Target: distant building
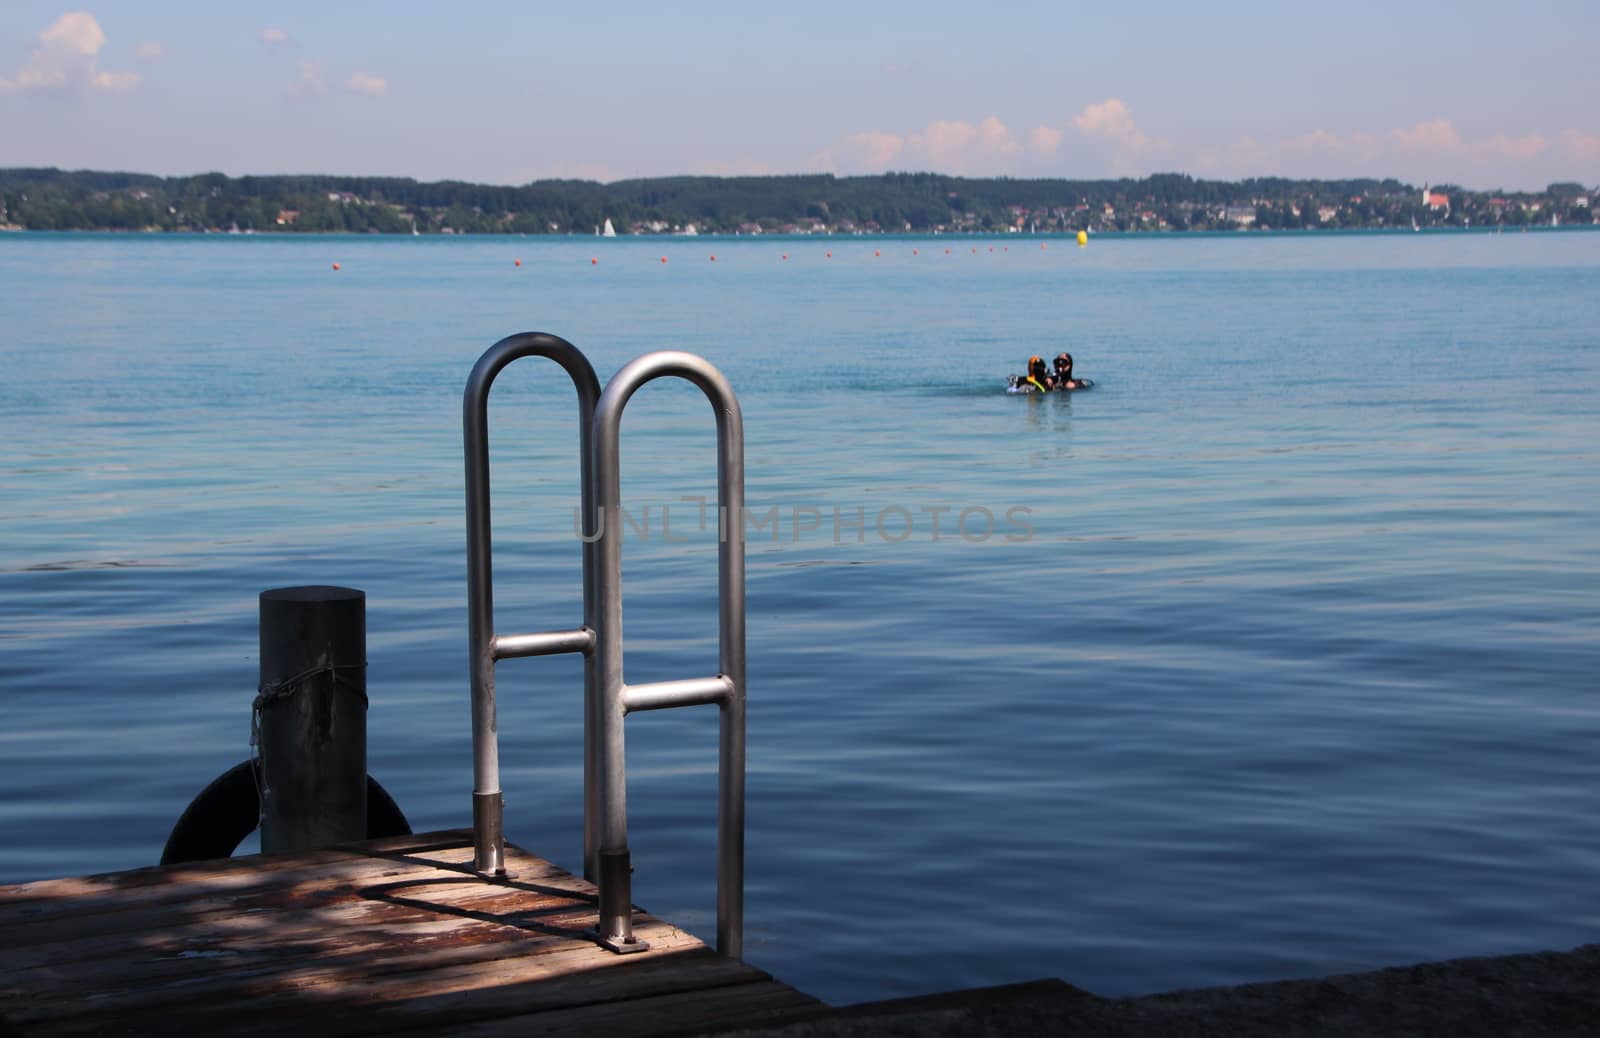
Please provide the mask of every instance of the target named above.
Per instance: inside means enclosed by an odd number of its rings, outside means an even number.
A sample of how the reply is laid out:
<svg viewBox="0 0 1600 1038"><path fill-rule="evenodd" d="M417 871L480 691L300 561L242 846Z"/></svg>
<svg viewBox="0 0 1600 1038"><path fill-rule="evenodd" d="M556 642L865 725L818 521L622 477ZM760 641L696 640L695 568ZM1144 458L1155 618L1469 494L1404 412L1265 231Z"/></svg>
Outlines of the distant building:
<svg viewBox="0 0 1600 1038"><path fill-rule="evenodd" d="M1242 227L1252 226L1256 221L1256 208L1252 206L1227 206L1223 213L1223 218Z"/></svg>
<svg viewBox="0 0 1600 1038"><path fill-rule="evenodd" d="M280 226L288 226L293 225L297 222L300 212L296 210L289 210L285 209L280 211L277 215L275 223Z"/></svg>
<svg viewBox="0 0 1600 1038"><path fill-rule="evenodd" d="M1443 210L1448 213L1450 206L1450 202L1448 194L1431 190L1426 184L1422 190L1423 204L1429 209L1434 211Z"/></svg>

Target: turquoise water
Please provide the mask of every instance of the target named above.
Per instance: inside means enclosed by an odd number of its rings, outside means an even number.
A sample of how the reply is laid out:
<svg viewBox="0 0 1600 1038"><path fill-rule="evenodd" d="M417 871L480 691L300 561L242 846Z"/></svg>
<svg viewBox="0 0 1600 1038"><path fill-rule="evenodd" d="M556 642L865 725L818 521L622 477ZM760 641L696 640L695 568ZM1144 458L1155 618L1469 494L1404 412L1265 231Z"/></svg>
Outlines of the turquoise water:
<svg viewBox="0 0 1600 1038"><path fill-rule="evenodd" d="M246 756L259 590L300 583L347 583L369 594L370 764L419 829L469 824L471 779L466 675L459 391L477 354L505 333L545 329L578 343L604 378L645 349L688 348L720 365L741 395L748 433L749 505L778 524L749 534L750 735L747 959L837 1003L1054 975L1106 995L1309 975L1451 956L1573 946L1597 939L1600 547L1594 515L1600 496L1600 233L1095 239L1085 250L1059 239L597 240L0 236L0 882L152 864L179 812L207 781ZM636 681L710 673L715 667L714 532L690 497L714 494L711 415L687 384L652 384L631 404L624 427L624 497L652 525L625 545L628 676ZM492 411L500 630L578 624L575 410L556 367L525 360L502 377ZM629 803L637 901L705 936L713 930L715 712L679 711L631 719ZM579 670L568 658L501 664L501 742L510 838L573 868L581 852ZM1003 375L1066 348L1097 388L1067 397L1005 397Z"/></svg>

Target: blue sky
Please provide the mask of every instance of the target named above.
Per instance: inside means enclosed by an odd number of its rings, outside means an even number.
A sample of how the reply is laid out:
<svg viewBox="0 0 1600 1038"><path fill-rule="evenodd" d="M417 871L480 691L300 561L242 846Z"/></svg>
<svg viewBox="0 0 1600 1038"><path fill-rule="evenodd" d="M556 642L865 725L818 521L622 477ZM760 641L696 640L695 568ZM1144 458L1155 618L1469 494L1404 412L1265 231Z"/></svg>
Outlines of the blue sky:
<svg viewBox="0 0 1600 1038"><path fill-rule="evenodd" d="M1177 171L1202 176L1386 176L1479 188L1538 188L1558 179L1600 183L1600 1L1540 0L1517 6L1481 2L1311 5L1224 0L1203 4L856 2L591 4L460 0L451 4L364 0L254 4L113 0L82 7L38 0L6 0L0 7L0 166L37 165L172 173L354 173L511 183L558 176L606 180L683 173L865 173L912 169L971 175L1098 177Z"/></svg>

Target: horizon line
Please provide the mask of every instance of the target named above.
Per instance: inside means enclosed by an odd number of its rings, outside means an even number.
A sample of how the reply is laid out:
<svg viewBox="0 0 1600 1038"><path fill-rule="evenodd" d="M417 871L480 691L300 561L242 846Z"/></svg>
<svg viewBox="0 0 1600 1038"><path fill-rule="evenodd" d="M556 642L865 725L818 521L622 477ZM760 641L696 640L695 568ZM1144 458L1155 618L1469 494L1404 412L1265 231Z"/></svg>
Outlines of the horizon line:
<svg viewBox="0 0 1600 1038"><path fill-rule="evenodd" d="M1542 188L1474 188L1449 180L1427 180L1418 185L1394 176L1330 176L1300 177L1277 174L1263 174L1233 179L1206 177L1175 170L1155 171L1138 176L1102 177L988 175L975 176L926 170L889 170L877 173L842 174L828 171L735 174L675 173L601 180L578 177L548 177L525 181L508 182L451 178L422 179L403 174L309 172L287 173L229 173L216 169L182 173L157 173L126 169L22 165L0 167L0 175L24 172L137 176L172 180L218 175L232 180L306 178L387 180L408 181L419 184L463 184L486 187L521 188L546 183L576 183L602 186L643 181L693 179L711 181L768 180L823 178L838 180L925 176L962 181L1052 182L1098 184L1145 181L1160 177L1181 177L1197 183L1238 184L1267 180L1306 183L1333 183L1355 181L1390 182L1416 190L1427 187L1448 188L1475 193L1546 194L1552 186L1570 184L1587 187L1582 180L1551 180Z"/></svg>

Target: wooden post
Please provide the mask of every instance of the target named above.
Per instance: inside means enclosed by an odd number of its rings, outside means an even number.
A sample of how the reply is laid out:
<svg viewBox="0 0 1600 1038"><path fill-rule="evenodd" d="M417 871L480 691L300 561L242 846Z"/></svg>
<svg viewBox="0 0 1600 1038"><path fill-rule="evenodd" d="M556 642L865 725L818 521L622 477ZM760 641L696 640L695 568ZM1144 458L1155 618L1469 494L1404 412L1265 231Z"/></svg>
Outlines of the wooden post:
<svg viewBox="0 0 1600 1038"><path fill-rule="evenodd" d="M365 596L362 590L327 586L301 586L260 592L260 691L255 706L262 795L261 848L264 852L295 851L367 838L366 767Z"/></svg>

